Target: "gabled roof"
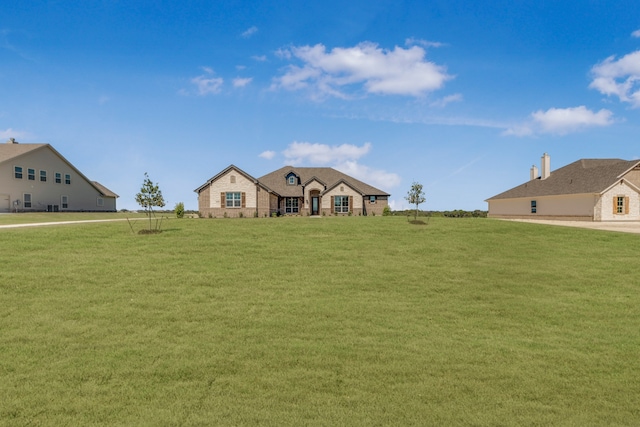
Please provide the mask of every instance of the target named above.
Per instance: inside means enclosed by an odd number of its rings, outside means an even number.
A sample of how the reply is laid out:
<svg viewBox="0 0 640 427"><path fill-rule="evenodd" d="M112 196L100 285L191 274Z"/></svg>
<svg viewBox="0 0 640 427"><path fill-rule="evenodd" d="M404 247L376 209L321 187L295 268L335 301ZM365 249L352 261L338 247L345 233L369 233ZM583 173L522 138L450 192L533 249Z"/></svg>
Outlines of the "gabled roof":
<svg viewBox="0 0 640 427"><path fill-rule="evenodd" d="M629 161L620 159L582 159L549 173L549 177L543 180L539 178L532 180L492 197L488 200L533 197L572 194L601 194L629 171L640 164L638 160Z"/></svg>
<svg viewBox="0 0 640 427"><path fill-rule="evenodd" d="M306 184L315 179L325 185L329 189L334 187L341 181L349 186L363 195L389 196L389 194L332 168L326 167L298 167L286 166L284 167L258 178L259 182L267 186L274 192L283 197L291 197L302 196L301 186L297 186L287 185L285 177L289 172L293 172L300 178L300 182Z"/></svg>
<svg viewBox="0 0 640 427"><path fill-rule="evenodd" d="M315 176L313 176L306 180L307 181L302 182L302 185L305 186L309 185L311 182L315 181L321 184L326 187L327 186L326 183Z"/></svg>
<svg viewBox="0 0 640 427"><path fill-rule="evenodd" d="M28 153L47 146L50 144L31 144L9 143L0 143L0 163L4 163L6 161L14 159Z"/></svg>
<svg viewBox="0 0 640 427"><path fill-rule="evenodd" d="M267 191L271 191L270 189L261 183L259 183L257 179L253 177L239 168L232 164L208 180L203 184L194 190L194 192L199 193L205 188L222 176L228 173L229 171L234 170L238 173L242 175L247 179L251 181L255 184L261 184Z"/></svg>
<svg viewBox="0 0 640 427"><path fill-rule="evenodd" d="M343 179L340 179L340 180L336 182L331 185L326 187L325 192L328 192L340 185L346 185L359 192L364 196L364 192L363 194L359 189L354 187L347 181Z"/></svg>
<svg viewBox="0 0 640 427"><path fill-rule="evenodd" d="M91 181L91 182L95 187L99 189L103 196L108 197L120 198L119 197L119 196L98 182L96 181Z"/></svg>
<svg viewBox="0 0 640 427"><path fill-rule="evenodd" d="M79 176L95 188L101 195L109 197L120 197L96 181L90 180L63 156L49 144L33 144L29 143L25 144L14 142L8 142L6 143L0 143L0 164L12 160L18 159L22 156L40 149L47 148L57 156L65 163Z"/></svg>

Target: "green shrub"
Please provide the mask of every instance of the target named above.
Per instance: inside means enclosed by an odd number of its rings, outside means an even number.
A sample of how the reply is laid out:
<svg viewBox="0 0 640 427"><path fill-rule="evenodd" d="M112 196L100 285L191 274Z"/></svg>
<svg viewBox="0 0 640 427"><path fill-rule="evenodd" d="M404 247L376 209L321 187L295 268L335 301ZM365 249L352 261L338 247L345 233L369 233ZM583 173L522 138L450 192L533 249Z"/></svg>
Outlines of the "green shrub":
<svg viewBox="0 0 640 427"><path fill-rule="evenodd" d="M385 216L391 216L392 214L392 212L389 206L388 205L384 207L382 215Z"/></svg>
<svg viewBox="0 0 640 427"><path fill-rule="evenodd" d="M184 204L183 202L177 202L175 206L174 211L177 218L183 218L185 213Z"/></svg>

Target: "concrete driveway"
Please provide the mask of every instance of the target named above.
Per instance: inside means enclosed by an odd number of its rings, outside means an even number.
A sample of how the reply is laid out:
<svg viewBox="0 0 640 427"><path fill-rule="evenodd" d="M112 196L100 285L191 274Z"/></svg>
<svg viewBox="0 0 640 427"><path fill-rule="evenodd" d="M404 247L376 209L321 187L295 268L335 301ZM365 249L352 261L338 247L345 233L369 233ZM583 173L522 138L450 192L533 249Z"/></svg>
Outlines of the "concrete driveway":
<svg viewBox="0 0 640 427"><path fill-rule="evenodd" d="M559 226L585 228L601 230L640 234L640 222L632 221L627 222L615 221L603 222L581 221L565 221L543 220L515 219L504 219L508 221L524 222Z"/></svg>

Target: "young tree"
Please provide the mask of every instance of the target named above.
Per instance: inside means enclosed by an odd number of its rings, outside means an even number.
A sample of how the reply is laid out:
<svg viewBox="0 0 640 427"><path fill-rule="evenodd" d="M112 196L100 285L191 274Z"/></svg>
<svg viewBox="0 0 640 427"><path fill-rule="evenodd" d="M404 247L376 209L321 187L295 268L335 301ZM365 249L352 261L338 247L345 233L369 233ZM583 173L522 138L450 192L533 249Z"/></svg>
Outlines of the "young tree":
<svg viewBox="0 0 640 427"><path fill-rule="evenodd" d="M413 183L405 198L410 204L415 204L416 208L415 209L415 215L414 220L417 220L418 209L418 205L426 201L425 197L425 193L423 191L423 185L417 182L413 182Z"/></svg>
<svg viewBox="0 0 640 427"><path fill-rule="evenodd" d="M147 173L145 171L145 179L143 182L140 192L136 194L136 202L145 209L146 212L149 219L149 231L151 231L151 219L153 212L153 207L164 207L165 203L159 186L151 181ZM157 223L156 228L157 230Z"/></svg>
<svg viewBox="0 0 640 427"><path fill-rule="evenodd" d="M182 202L177 202L174 209L174 213L175 213L177 218L183 218L184 216L184 203Z"/></svg>

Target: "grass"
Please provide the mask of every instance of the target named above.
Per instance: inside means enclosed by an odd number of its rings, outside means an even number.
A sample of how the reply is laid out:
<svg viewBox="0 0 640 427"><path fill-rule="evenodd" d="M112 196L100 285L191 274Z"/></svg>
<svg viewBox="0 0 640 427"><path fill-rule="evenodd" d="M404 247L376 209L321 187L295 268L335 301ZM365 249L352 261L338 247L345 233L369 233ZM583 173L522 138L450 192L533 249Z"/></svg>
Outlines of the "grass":
<svg viewBox="0 0 640 427"><path fill-rule="evenodd" d="M640 278L637 235L479 219L432 218L427 226L412 226L404 218L384 217L171 220L163 223L164 233L144 236L131 233L126 222L1 230L0 316L0 425L152 425L156 426L229 425L634 425L640 424Z"/></svg>
<svg viewBox="0 0 640 427"><path fill-rule="evenodd" d="M144 217L144 213L120 212L70 212L58 213L38 212L36 213L20 213L0 214L0 225L38 223L68 221L99 220L108 219L113 219L140 218ZM175 217L175 215L169 214L161 214L165 216Z"/></svg>

